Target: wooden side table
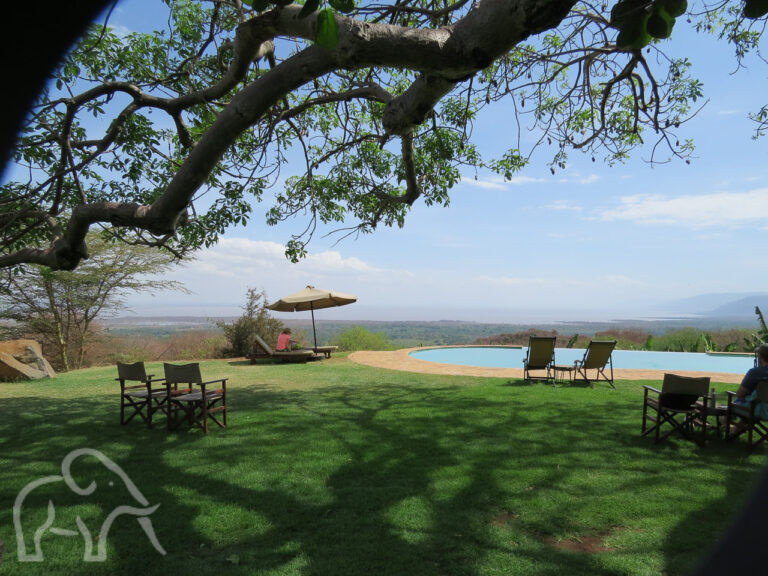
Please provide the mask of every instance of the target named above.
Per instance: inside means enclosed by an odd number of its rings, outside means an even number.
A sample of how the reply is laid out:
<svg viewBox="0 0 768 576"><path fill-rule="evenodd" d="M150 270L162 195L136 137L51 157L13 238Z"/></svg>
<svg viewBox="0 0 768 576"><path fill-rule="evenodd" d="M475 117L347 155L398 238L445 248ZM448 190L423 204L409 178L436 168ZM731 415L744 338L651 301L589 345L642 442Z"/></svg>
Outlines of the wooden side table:
<svg viewBox="0 0 768 576"><path fill-rule="evenodd" d="M555 382L565 383L566 381L569 383L573 383L575 374L575 367L572 365L554 365L553 367L555 379Z"/></svg>
<svg viewBox="0 0 768 576"><path fill-rule="evenodd" d="M716 434L718 438L722 437L721 430L721 416L725 417L727 410L727 405L708 405L706 410L704 410L703 402L698 401L694 404L698 411L698 415L694 422L701 425L705 435L708 428L715 428ZM715 417L715 422L714 426L708 423L708 419L711 415Z"/></svg>

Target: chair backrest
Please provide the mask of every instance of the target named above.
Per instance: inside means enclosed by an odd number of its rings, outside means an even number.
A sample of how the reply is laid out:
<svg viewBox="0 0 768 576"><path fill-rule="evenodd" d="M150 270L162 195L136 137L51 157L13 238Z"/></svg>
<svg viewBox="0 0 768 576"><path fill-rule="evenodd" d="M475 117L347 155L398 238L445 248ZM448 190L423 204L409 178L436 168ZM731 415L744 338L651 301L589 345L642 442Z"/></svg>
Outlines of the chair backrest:
<svg viewBox="0 0 768 576"><path fill-rule="evenodd" d="M534 336L530 336L526 357L526 363L529 368L536 367L545 367L554 361L554 354L556 341L556 337Z"/></svg>
<svg viewBox="0 0 768 576"><path fill-rule="evenodd" d="M763 402L768 403L768 380L760 380L756 386L757 394L756 398L759 402Z"/></svg>
<svg viewBox="0 0 768 576"><path fill-rule="evenodd" d="M709 389L710 381L710 377L690 377L667 373L665 373L661 391L661 404L665 407L669 408L684 409L689 407L699 398L707 396Z"/></svg>
<svg viewBox="0 0 768 576"><path fill-rule="evenodd" d="M617 344L617 340L591 340L585 352L583 360L583 368L588 369L599 369L604 367L610 359L614 349Z"/></svg>
<svg viewBox="0 0 768 576"><path fill-rule="evenodd" d="M268 355L272 356L274 355L274 351L258 334L254 334L254 340Z"/></svg>
<svg viewBox="0 0 768 576"><path fill-rule="evenodd" d="M199 363L192 363L181 365L177 365L165 363L164 368L165 379L168 384L200 384L202 381L199 365Z"/></svg>
<svg viewBox="0 0 768 576"><path fill-rule="evenodd" d="M147 381L147 377L145 367L143 362L137 362L129 364L117 362L118 378L122 380L138 381L145 382Z"/></svg>

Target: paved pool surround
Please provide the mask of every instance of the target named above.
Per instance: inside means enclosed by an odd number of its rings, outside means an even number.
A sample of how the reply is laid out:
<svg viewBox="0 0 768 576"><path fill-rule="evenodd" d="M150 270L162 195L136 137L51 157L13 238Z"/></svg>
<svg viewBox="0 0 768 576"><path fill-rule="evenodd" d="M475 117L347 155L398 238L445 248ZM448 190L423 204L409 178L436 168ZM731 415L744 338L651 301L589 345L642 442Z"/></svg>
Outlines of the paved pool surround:
<svg viewBox="0 0 768 576"><path fill-rule="evenodd" d="M410 348L393 351L360 351L351 353L348 358L353 362L373 367L427 374L523 379L523 368L493 368L453 365L421 360L409 356L412 351L439 347L425 347L423 348ZM614 380L656 380L660 382L663 378L664 371L656 370L624 369L614 369ZM729 384L739 384L744 375L723 373L690 371L675 371L673 373L688 376L710 376L712 383L717 382ZM442 346L438 348L450 348L450 346ZM459 347L464 348L468 346L464 345Z"/></svg>

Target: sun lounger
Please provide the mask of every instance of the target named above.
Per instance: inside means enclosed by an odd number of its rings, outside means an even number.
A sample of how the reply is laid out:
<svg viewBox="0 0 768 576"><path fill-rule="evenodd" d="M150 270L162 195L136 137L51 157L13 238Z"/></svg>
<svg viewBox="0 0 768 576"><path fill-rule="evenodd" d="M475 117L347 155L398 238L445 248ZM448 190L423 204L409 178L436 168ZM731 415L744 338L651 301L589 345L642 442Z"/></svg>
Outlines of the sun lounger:
<svg viewBox="0 0 768 576"><path fill-rule="evenodd" d="M318 346L314 348L314 352L318 354L323 354L326 358L330 358L332 352L337 350L339 346Z"/></svg>
<svg viewBox="0 0 768 576"><path fill-rule="evenodd" d="M302 350L280 351L272 349L260 336L255 335L255 348L250 358L252 363L259 359L271 359L284 362L304 362L323 358L310 349Z"/></svg>

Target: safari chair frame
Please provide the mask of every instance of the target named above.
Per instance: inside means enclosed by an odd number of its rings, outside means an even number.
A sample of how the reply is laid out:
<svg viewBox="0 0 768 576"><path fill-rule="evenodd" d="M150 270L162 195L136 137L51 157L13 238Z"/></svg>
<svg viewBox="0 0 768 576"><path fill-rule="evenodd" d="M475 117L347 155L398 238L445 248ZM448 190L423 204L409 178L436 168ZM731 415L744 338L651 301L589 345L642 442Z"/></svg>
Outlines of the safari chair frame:
<svg viewBox="0 0 768 576"><path fill-rule="evenodd" d="M165 386L160 386L164 379L155 379L153 374L147 374L143 362L127 363L117 362L118 377L116 381L120 382L121 394L120 419L121 425L125 425L138 415L148 426L152 427L153 414L159 410L165 412L167 408ZM138 384L131 384L131 382L138 382Z"/></svg>
<svg viewBox="0 0 768 576"><path fill-rule="evenodd" d="M737 397L735 392L727 391L728 398L726 418L726 440L731 441L746 433L748 448L752 449L768 439L768 423L755 414L755 409L760 402L768 402L768 380L762 380L756 385L757 393L756 398L747 404L736 404ZM730 431L737 418L746 424L746 428L734 432Z"/></svg>
<svg viewBox="0 0 768 576"><path fill-rule="evenodd" d="M641 437L653 432L655 436L655 443L660 443L672 434L677 433L700 446L704 446L706 435L706 427L702 422L702 414L706 414L709 400L708 392L710 381L710 377L690 377L665 373L661 390L647 385L643 386L644 394ZM669 424L670 428L662 434L663 424ZM696 433L695 426L701 426L701 433ZM700 400L703 409L695 404Z"/></svg>
<svg viewBox="0 0 768 576"><path fill-rule="evenodd" d="M213 380L204 382L201 376L199 363L194 363L179 365L165 363L164 366L168 407L168 430L176 430L183 422L187 422L190 426L199 426L206 435L209 430L208 421L211 420L222 428L227 428L227 401L226 386L227 378ZM220 383L220 387L214 388L211 385ZM189 386L182 390L181 386ZM174 386L180 387L174 390Z"/></svg>

